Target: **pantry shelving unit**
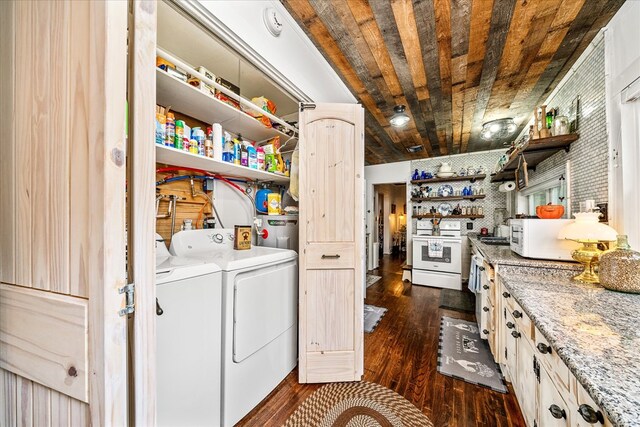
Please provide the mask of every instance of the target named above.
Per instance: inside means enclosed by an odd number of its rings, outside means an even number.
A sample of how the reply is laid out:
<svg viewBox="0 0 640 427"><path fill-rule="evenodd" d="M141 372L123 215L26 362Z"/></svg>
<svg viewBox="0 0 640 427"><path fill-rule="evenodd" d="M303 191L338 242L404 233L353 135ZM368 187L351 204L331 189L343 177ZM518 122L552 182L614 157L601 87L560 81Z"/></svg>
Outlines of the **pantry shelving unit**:
<svg viewBox="0 0 640 427"><path fill-rule="evenodd" d="M170 75L161 69L156 68L156 101L159 105L168 106L175 110L209 124L214 123L220 123L225 130L229 129L233 133L249 140L261 142L277 136L281 137L282 144L292 137L274 128L265 127L262 123L246 113L177 78Z"/></svg>
<svg viewBox="0 0 640 427"><path fill-rule="evenodd" d="M166 146L156 145L156 161L160 163L165 163L173 166L194 168L226 176L240 177L251 181L270 182L278 184L284 184L289 182L290 178L287 176L265 171L258 170L235 164L216 160L214 159Z"/></svg>
<svg viewBox="0 0 640 427"><path fill-rule="evenodd" d="M423 202L430 201L434 202L441 201L452 201L467 200L474 201L478 199L483 199L487 196L484 194L476 194L478 195L456 196L448 196L426 197L415 197L410 200L417 202Z"/></svg>
<svg viewBox="0 0 640 427"><path fill-rule="evenodd" d="M455 176L456 177L438 178L439 177L429 179L411 180L411 184L417 185L433 183L458 182L456 181L469 181L472 183L476 181L485 179L486 174L479 174L477 175Z"/></svg>

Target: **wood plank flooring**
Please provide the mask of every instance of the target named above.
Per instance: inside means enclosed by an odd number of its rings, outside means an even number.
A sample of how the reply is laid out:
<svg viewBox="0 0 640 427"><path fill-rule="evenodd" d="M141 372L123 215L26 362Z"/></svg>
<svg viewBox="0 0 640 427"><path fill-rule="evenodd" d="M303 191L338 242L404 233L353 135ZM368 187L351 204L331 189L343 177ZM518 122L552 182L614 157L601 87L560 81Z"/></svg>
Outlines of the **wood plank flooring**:
<svg viewBox="0 0 640 427"><path fill-rule="evenodd" d="M392 389L405 397L420 409L432 420L435 427L500 426L525 427L524 421L511 386L507 395L441 375L436 370L440 316L444 315L473 321L474 315L439 308L440 290L401 282L402 260L385 256L381 261L381 267L373 273L382 276L382 280L367 289L366 303L387 308L388 312L373 333L365 335L365 371L364 380L378 383ZM294 370L267 398L240 422L238 426L281 426L301 402L322 385L302 385L297 383L297 370Z"/></svg>

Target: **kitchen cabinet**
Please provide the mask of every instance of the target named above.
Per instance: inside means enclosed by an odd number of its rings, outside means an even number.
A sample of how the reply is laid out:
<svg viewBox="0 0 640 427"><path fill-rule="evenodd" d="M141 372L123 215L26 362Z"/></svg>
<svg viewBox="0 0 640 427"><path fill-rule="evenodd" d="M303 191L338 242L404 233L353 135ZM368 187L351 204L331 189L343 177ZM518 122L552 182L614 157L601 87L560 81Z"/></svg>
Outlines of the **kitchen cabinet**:
<svg viewBox="0 0 640 427"><path fill-rule="evenodd" d="M536 391L537 387L536 366L537 361L534 356L534 351L529 341L525 338L521 336L515 339L517 342L516 359L517 373L516 377L517 381L516 390L518 399L523 416L528 426L533 426L536 419Z"/></svg>
<svg viewBox="0 0 640 427"><path fill-rule="evenodd" d="M601 409L593 401L571 372L501 281L499 275L495 275L495 279L487 291L493 290L495 298L495 310L498 316L489 318L488 328L495 331L493 357L502 367L505 379L512 384L524 418L528 427L555 427L562 426L581 427L611 425Z"/></svg>
<svg viewBox="0 0 640 427"><path fill-rule="evenodd" d="M542 365L538 365L539 378L538 393L538 414L539 420L538 425L542 427L563 427L571 425L570 420L569 407L562 395L558 390L546 370Z"/></svg>

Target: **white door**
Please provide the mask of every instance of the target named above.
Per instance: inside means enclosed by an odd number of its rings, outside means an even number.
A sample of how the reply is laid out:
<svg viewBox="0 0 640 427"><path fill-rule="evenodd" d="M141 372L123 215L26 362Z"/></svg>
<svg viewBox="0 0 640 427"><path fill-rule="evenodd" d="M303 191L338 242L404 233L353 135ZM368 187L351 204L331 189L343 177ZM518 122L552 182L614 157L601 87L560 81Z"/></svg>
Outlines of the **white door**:
<svg viewBox="0 0 640 427"><path fill-rule="evenodd" d="M37 426L119 426L127 424L126 318L118 314L125 301L118 289L125 285L125 128L128 2L26 1L1 1L0 10L0 114L5 125L0 144L0 334L0 426L32 425Z"/></svg>
<svg viewBox="0 0 640 427"><path fill-rule="evenodd" d="M363 374L363 322L364 240L363 202L364 186L364 114L361 106L352 104L302 104L300 116L300 246L299 381L303 383L359 381Z"/></svg>

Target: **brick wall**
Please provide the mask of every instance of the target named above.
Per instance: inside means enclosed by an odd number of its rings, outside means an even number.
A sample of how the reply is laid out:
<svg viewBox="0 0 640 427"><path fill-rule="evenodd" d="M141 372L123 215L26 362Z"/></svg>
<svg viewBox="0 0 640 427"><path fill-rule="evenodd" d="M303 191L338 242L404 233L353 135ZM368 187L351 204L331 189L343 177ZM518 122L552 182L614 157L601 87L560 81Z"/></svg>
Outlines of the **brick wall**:
<svg viewBox="0 0 640 427"><path fill-rule="evenodd" d="M579 139L572 144L569 153L559 152L539 164L535 172L531 171L529 175L530 185L540 182L549 171L565 164L570 159L570 187L572 212L579 212L579 202L589 199L595 199L597 203L606 203L608 199L608 141L606 125L605 88L605 53L604 38L601 33L592 43L592 49L586 51L555 91L544 103L550 108L559 107L559 114L569 116L570 107L573 100L579 94L581 105L580 110Z"/></svg>

